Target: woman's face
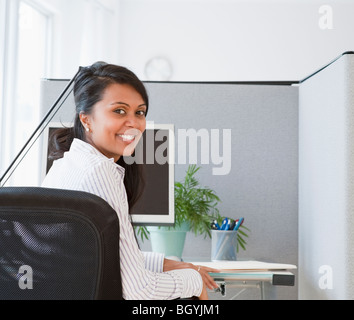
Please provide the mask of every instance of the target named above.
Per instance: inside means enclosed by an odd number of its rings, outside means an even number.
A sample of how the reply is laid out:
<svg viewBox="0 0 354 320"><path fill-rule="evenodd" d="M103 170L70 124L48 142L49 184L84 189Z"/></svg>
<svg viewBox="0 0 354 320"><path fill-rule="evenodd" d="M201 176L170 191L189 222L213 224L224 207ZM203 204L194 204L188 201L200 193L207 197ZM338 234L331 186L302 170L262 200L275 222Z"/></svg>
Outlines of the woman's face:
<svg viewBox="0 0 354 320"><path fill-rule="evenodd" d="M121 156L130 156L133 152L142 134L146 128L146 115L147 107L141 96L132 86L125 84L112 84L106 88L102 96L102 100L95 104L90 115L80 114L81 121L85 128L89 128L89 132L86 132L87 142L91 144L108 158L114 158L116 163Z"/></svg>

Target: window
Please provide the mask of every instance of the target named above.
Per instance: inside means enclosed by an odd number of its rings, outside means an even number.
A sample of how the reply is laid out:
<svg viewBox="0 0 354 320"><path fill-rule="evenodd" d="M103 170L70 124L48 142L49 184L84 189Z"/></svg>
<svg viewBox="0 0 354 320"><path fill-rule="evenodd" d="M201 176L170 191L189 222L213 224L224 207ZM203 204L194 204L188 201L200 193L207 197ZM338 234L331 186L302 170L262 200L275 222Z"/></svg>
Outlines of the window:
<svg viewBox="0 0 354 320"><path fill-rule="evenodd" d="M79 66L85 66L99 60L103 61L114 62L118 51L118 45L112 30L118 30L119 3L115 0L0 0L0 173L1 178L39 124L46 110L40 110L40 78L68 78L74 75ZM41 150L31 151L40 148L37 142L25 157L26 164L18 167L6 185L38 185L40 181Z"/></svg>
<svg viewBox="0 0 354 320"><path fill-rule="evenodd" d="M1 174L5 171L34 131L40 121L40 79L46 76L48 61L48 54L51 16L42 9L36 1L14 0L2 0L2 5L6 6L7 17L4 27L4 53L2 70L4 75L2 85L4 95L1 107L1 129L0 142L1 146L0 161ZM38 183L39 171L39 166L20 165L11 179L11 185L32 185ZM25 158L25 163L39 163L39 152L31 151Z"/></svg>

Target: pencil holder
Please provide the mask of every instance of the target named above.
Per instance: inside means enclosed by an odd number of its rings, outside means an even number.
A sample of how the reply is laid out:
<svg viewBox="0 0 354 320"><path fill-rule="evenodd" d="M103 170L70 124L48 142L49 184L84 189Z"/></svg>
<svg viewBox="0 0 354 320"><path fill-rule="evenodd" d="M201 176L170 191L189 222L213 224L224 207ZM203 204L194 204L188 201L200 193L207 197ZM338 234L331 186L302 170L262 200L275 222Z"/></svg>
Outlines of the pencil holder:
<svg viewBox="0 0 354 320"><path fill-rule="evenodd" d="M212 261L235 261L237 258L237 231L229 231L215 230L211 230L212 237L211 258Z"/></svg>

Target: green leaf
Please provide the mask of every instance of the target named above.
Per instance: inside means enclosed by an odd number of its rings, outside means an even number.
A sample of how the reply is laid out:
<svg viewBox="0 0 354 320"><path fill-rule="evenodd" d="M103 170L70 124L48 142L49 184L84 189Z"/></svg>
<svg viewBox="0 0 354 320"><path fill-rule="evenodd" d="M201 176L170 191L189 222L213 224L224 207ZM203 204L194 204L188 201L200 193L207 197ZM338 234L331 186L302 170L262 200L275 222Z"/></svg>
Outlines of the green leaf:
<svg viewBox="0 0 354 320"><path fill-rule="evenodd" d="M148 240L149 239L149 235L150 233L145 226L141 226L139 227L135 227L135 229L137 233L137 237L140 237L142 242L144 242L144 240Z"/></svg>

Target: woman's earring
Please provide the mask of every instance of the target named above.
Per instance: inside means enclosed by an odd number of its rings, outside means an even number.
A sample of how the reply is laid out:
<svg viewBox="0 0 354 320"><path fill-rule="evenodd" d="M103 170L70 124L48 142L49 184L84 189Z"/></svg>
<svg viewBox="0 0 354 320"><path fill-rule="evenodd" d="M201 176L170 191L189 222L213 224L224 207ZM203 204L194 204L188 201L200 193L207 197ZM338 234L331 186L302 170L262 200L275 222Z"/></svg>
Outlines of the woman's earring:
<svg viewBox="0 0 354 320"><path fill-rule="evenodd" d="M86 132L90 132L90 130L87 126L86 128Z"/></svg>

